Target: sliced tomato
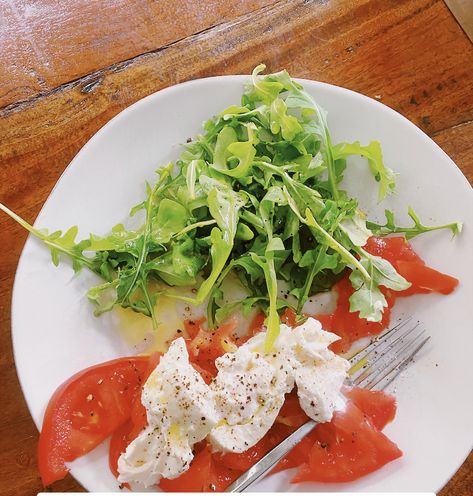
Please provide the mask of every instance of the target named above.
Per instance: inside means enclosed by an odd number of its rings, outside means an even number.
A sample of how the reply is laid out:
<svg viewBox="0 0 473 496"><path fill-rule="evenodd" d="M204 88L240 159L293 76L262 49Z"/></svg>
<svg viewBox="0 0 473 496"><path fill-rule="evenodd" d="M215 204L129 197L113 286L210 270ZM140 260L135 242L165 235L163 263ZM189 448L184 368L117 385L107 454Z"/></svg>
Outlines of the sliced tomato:
<svg viewBox="0 0 473 496"><path fill-rule="evenodd" d="M281 322L282 322L291 327L294 327L297 323L297 316L296 312L292 309L288 307L286 307L282 315L281 316Z"/></svg>
<svg viewBox="0 0 473 496"><path fill-rule="evenodd" d="M215 366L215 360L219 357L228 352L235 351L237 348L233 334L237 324L237 320L232 318L215 330L208 330L200 328L194 338L187 342L187 348L189 353L190 361L208 372L213 377L215 377L217 370Z"/></svg>
<svg viewBox="0 0 473 496"><path fill-rule="evenodd" d="M188 470L183 473L178 477L174 479L168 479L162 478L159 483L159 487L164 491L169 492L204 492L208 487L208 482L210 478L210 473L212 465L212 456L209 447L205 446L204 448L199 450L194 457Z"/></svg>
<svg viewBox="0 0 473 496"><path fill-rule="evenodd" d="M148 366L148 357L122 358L91 367L76 374L58 388L49 401L45 414L38 447L38 460L41 477L45 486L65 477L69 471L64 462L71 461L84 454L89 452L104 440L130 417L131 407L135 398L140 392Z"/></svg>
<svg viewBox="0 0 473 496"><path fill-rule="evenodd" d="M425 265L425 263L415 252L408 242L401 236L384 238L371 237L364 248L370 253L387 259L405 279L411 282L412 286L406 290L396 293L397 296L407 296L419 293L437 292L443 294L448 294L452 292L459 283L458 279L447 275Z"/></svg>
<svg viewBox="0 0 473 496"><path fill-rule="evenodd" d="M423 292L435 292L443 294L450 294L456 287L459 283L458 279L440 272L425 265L414 262L402 261L398 261L396 267L399 273L413 285L406 290L399 293L401 297Z"/></svg>
<svg viewBox="0 0 473 496"><path fill-rule="evenodd" d="M123 424L119 428L115 430L111 438L109 449L109 466L112 473L117 478L119 474L118 471L118 460L122 453L124 453L127 447L130 442L130 433L133 429L133 424L131 420L129 420Z"/></svg>
<svg viewBox="0 0 473 496"><path fill-rule="evenodd" d="M279 471L301 466L307 463L309 454L315 441L314 432L308 435L300 442L283 458L281 460L276 467L272 472L273 473L279 472Z"/></svg>
<svg viewBox="0 0 473 496"><path fill-rule="evenodd" d="M270 444L267 438L265 437L252 447L243 453L234 453L216 454L215 459L228 468L235 470L246 471L264 456L270 449Z"/></svg>
<svg viewBox="0 0 473 496"><path fill-rule="evenodd" d="M264 324L265 322L266 317L264 313L260 312L253 318L253 319L249 327L249 337L251 337L255 335L260 332L262 332L265 326Z"/></svg>
<svg viewBox="0 0 473 496"><path fill-rule="evenodd" d="M205 321L205 318L200 318L198 319L192 320L188 320L184 322L184 326L188 336L191 339L195 338L201 329Z"/></svg>
<svg viewBox="0 0 473 496"><path fill-rule="evenodd" d="M389 325L390 317L390 311L395 301L395 293L389 290L381 288L388 304L387 308L385 308L381 322L371 322L365 319L359 317L359 312L350 312L349 298L355 292L349 279L349 274L348 272L334 285L334 289L337 294L337 305L335 311L331 314L314 316L321 322L324 329L335 333L342 338L331 345L331 349L337 353L343 353L349 350L352 343L360 338L379 334L384 329Z"/></svg>
<svg viewBox="0 0 473 496"><path fill-rule="evenodd" d="M373 425L369 419L353 402L349 401L344 411L336 412L330 423L321 424L314 429L315 442L310 451L308 461L301 466L291 482L313 481L322 482L347 482L355 480L382 467L386 464L402 455L398 447Z"/></svg>
<svg viewBox="0 0 473 496"><path fill-rule="evenodd" d="M399 261L403 261L414 262L424 264L424 262L415 252L412 247L407 241L404 236L384 237L371 236L364 247L364 249L373 255L379 256L387 260L394 265Z"/></svg>
<svg viewBox="0 0 473 496"><path fill-rule="evenodd" d="M243 473L243 471L230 468L221 463L213 456L212 459L211 468L209 473L209 477L203 489L204 492L222 492L234 481Z"/></svg>
<svg viewBox="0 0 473 496"><path fill-rule="evenodd" d="M287 426L296 428L300 426L306 422L309 418L302 409L300 405L299 399L296 392L294 391L286 395L285 402L278 415L276 422Z"/></svg>
<svg viewBox="0 0 473 496"><path fill-rule="evenodd" d="M368 417L371 422L378 430L382 430L386 425L394 419L396 412L396 401L394 396L386 394L382 391L372 391L361 388L345 388L344 395L348 398Z"/></svg>

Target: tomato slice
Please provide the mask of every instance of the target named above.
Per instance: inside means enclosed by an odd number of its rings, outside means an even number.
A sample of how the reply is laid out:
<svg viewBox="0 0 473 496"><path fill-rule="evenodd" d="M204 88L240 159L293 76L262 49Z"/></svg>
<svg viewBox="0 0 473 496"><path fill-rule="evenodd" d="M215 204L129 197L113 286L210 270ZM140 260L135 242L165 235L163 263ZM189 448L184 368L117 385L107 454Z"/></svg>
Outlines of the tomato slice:
<svg viewBox="0 0 473 496"><path fill-rule="evenodd" d="M396 412L396 401L394 396L387 394L382 391L371 391L366 389L354 387L356 388L345 388L343 392L345 396L351 400L369 419L374 426L379 430L381 430L390 422L394 419Z"/></svg>
<svg viewBox="0 0 473 496"><path fill-rule="evenodd" d="M51 398L47 407L39 440L38 453L38 460L41 477L45 486L65 477L69 471L64 462L73 460L82 455L91 451L129 418L133 400L140 391L148 364L148 357L122 358L91 367L76 374L58 388Z"/></svg>
<svg viewBox="0 0 473 496"><path fill-rule="evenodd" d="M414 262L402 261L398 261L396 265L398 272L410 282L413 283L411 287L399 293L400 296L406 296L418 293L427 292L435 292L443 294L450 294L456 287L459 283L458 279L440 272L425 265Z"/></svg>
<svg viewBox="0 0 473 496"><path fill-rule="evenodd" d="M437 292L443 294L448 294L452 292L459 283L458 279L447 275L425 265L425 263L415 252L408 242L401 236L384 238L371 237L364 248L370 253L387 259L405 279L411 282L412 286L406 290L396 293L397 296L407 296L419 293Z"/></svg>
<svg viewBox="0 0 473 496"><path fill-rule="evenodd" d="M353 342L363 337L370 336L378 334L389 325L390 317L390 311L395 302L395 293L382 287L381 289L386 298L388 305L384 310L381 322L372 322L359 317L359 312L350 312L349 298L355 292L349 279L349 271L334 285L334 289L337 294L337 305L335 310L332 314L315 316L321 323L324 329L333 332L342 338L331 345L331 350L337 353L343 353L348 351Z"/></svg>
<svg viewBox="0 0 473 496"><path fill-rule="evenodd" d="M313 431L316 440L310 451L308 461L301 466L291 482L313 481L322 482L347 482L355 480L378 469L402 455L398 447L373 425L367 416L358 408L354 402L349 401L344 411L335 412L333 419L330 423L321 424Z"/></svg>
<svg viewBox="0 0 473 496"><path fill-rule="evenodd" d="M228 321L215 330L207 330L199 327L199 330L192 339L187 341L187 347L189 354L190 361L206 371L213 377L215 377L217 370L215 366L215 360L219 357L228 352L237 350L237 346L234 338L232 334L236 327L237 323L236 319L229 319Z"/></svg>
<svg viewBox="0 0 473 496"><path fill-rule="evenodd" d="M300 405L299 399L296 392L294 391L286 395L285 401L276 419L276 422L287 426L296 428L300 426L310 419L309 418L302 409Z"/></svg>
<svg viewBox="0 0 473 496"><path fill-rule="evenodd" d="M109 466L112 473L117 478L119 474L118 471L118 460L121 455L125 451L127 447L130 442L130 433L133 428L133 424L131 420L129 420L116 429L111 438L109 450Z"/></svg>
<svg viewBox="0 0 473 496"><path fill-rule="evenodd" d="M212 456L212 461L208 479L205 484L203 488L203 492L222 492L234 481L243 473L243 471L230 468L221 463Z"/></svg>
<svg viewBox="0 0 473 496"><path fill-rule="evenodd" d="M209 447L206 446L197 452L192 461L188 470L183 473L178 477L174 479L168 479L162 478L159 483L159 487L164 491L169 492L202 492L206 489L210 489L207 482L210 478L210 474L212 462L212 456Z"/></svg>
<svg viewBox="0 0 473 496"><path fill-rule="evenodd" d="M292 327L296 326L297 322L297 316L296 312L292 309L288 307L286 307L286 308L281 316L281 322L291 327Z"/></svg>
<svg viewBox="0 0 473 496"><path fill-rule="evenodd" d="M373 255L379 256L387 260L394 265L399 261L403 261L414 262L424 264L423 260L417 255L404 236L384 237L371 236L364 247L364 249Z"/></svg>

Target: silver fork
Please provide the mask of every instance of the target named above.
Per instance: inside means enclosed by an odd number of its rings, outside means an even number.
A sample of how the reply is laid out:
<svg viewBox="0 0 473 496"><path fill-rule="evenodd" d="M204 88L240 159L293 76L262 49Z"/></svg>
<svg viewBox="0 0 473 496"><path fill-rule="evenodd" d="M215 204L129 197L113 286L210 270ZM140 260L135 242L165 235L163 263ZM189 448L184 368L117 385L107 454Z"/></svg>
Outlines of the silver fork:
<svg viewBox="0 0 473 496"><path fill-rule="evenodd" d="M382 333L368 345L357 352L350 359L349 384L372 390L383 390L405 369L414 357L427 342L430 338L418 321L414 323L412 318L408 318ZM224 492L242 492L258 481L271 471L278 462L307 435L316 427L317 423L313 420L309 420L269 452L228 487Z"/></svg>

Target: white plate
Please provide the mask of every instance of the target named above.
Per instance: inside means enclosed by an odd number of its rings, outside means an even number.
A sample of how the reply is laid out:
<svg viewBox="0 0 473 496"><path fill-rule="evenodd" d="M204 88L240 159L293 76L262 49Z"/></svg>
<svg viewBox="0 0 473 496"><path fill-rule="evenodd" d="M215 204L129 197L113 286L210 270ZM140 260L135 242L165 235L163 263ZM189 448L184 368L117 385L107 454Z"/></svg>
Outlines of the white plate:
<svg viewBox="0 0 473 496"><path fill-rule="evenodd" d="M437 491L446 483L468 454L472 446L473 394L473 368L471 362L473 343L471 308L473 301L473 273L472 254L473 198L472 189L460 171L441 149L409 121L385 106L366 97L338 87L310 81L302 81L305 87L327 111L334 142L361 140L364 144L376 138L381 142L386 162L399 173L397 195L381 206L376 206L376 186L364 173L365 168L359 160L352 169L350 189L358 190L364 204L376 216L386 207L391 208L405 221L407 205L412 205L425 221L435 223L462 219L466 225L463 234L452 241L449 232L425 234L413 243L427 263L462 280L459 288L450 296L424 295L404 299L397 304L397 315L413 313L424 322L432 337L429 347L394 387L398 400L398 415L386 432L405 452L401 459L354 483L339 485L304 484L289 487L287 472L267 478L256 488L262 490ZM199 132L203 121L232 103L239 103L244 75L197 80L172 87L145 98L119 114L91 139L72 162L55 187L37 219L36 226L60 230L78 223L81 235L87 236L89 232L104 233L113 225L126 219L131 206L143 199L145 180L153 180L153 172L157 166L177 157L180 143ZM112 315L95 318L84 294L95 277L85 272L76 277L67 263L55 269L45 247L30 237L23 250L16 276L12 308L12 327L16 365L25 396L34 421L39 427L49 397L58 385L78 370L101 361L137 352L118 334L116 318ZM119 491L107 465L106 445L72 464L72 475L90 491Z"/></svg>

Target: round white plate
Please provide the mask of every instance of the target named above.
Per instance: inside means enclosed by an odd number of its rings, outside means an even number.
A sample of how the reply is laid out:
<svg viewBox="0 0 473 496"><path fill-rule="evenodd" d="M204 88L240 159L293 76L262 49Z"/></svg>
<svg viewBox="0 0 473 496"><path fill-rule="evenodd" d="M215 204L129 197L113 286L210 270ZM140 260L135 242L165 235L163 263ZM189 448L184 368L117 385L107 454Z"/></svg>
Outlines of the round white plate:
<svg viewBox="0 0 473 496"><path fill-rule="evenodd" d="M349 484L335 485L305 484L290 486L287 472L271 476L257 486L255 490L274 491L300 490L309 491L438 491L460 466L472 447L473 387L471 306L473 301L473 265L471 259L473 240L473 192L465 177L441 149L409 121L380 103L346 89L310 81L300 81L327 111L334 142L360 140L363 144L378 139L382 145L386 163L398 172L398 194L381 205L376 205L376 184L368 177L362 160L354 161L346 186L361 198L361 203L374 218L382 219L383 208L392 208L401 220L408 222L406 211L410 204L426 223L444 223L459 219L465 222L464 233L452 240L449 231L426 234L413 241L414 245L429 265L459 278L462 284L450 296L424 295L398 300L395 317L412 313L422 320L432 336L428 347L393 388L398 400L398 416L385 432L405 451L403 457L371 475ZM106 125L86 144L61 177L34 224L54 231L78 224L83 238L90 232L105 234L113 225L126 219L130 208L144 198L145 180L152 180L157 166L177 157L182 142L200 131L202 122L228 106L239 102L246 75L197 80L169 88L145 98L124 111ZM12 329L17 370L32 417L39 427L49 398L57 386L77 371L95 363L136 352L120 335L114 314L96 318L84 293L96 278L84 271L76 277L67 262L55 269L45 246L30 237L25 246L17 269L12 306ZM90 491L118 491L118 485L108 469L106 443L92 453L72 463L72 475Z"/></svg>

